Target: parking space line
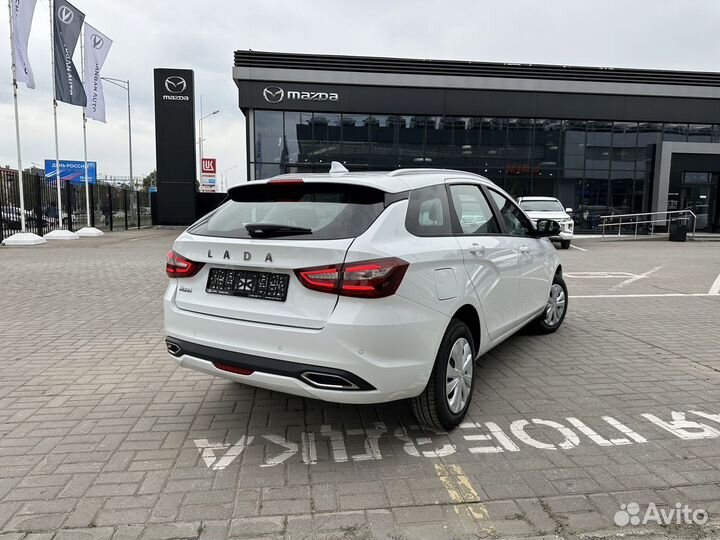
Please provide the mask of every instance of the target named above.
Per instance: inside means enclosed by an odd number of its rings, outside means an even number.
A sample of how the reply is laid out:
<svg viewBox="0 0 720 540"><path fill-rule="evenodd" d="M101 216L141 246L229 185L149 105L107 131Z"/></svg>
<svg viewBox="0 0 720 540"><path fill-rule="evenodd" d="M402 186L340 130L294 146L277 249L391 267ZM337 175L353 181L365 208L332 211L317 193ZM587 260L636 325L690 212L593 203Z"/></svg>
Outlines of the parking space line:
<svg viewBox="0 0 720 540"><path fill-rule="evenodd" d="M570 247L575 249L577 250L584 251L584 252L588 251L588 249L579 247L575 245L571 244L570 243Z"/></svg>
<svg viewBox="0 0 720 540"><path fill-rule="evenodd" d="M638 280L646 278L652 274L656 272L662 268L662 266L658 266L648 271L643 273L632 277L610 288L610 290L618 290Z"/></svg>
<svg viewBox="0 0 720 540"><path fill-rule="evenodd" d="M719 295L720 293L720 276L719 274L711 286L708 292L709 295Z"/></svg>
<svg viewBox="0 0 720 540"><path fill-rule="evenodd" d="M718 294L704 293L650 293L648 294L610 294L588 295L572 295L568 297L571 299L598 298L633 298L656 297L703 297L718 296Z"/></svg>
<svg viewBox="0 0 720 540"><path fill-rule="evenodd" d="M460 465L449 465L435 464L435 470L441 482L455 504L455 510L459 515L464 508L470 516L476 520L479 521L488 519L489 515L486 508L480 501L480 496L473 487L469 479L465 474Z"/></svg>

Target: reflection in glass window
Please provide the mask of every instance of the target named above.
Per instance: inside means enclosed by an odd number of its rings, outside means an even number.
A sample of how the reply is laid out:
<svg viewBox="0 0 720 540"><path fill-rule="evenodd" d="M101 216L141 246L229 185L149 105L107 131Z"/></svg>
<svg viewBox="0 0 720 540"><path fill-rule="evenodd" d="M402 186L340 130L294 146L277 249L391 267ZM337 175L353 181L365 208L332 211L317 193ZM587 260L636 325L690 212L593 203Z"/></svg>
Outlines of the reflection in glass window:
<svg viewBox="0 0 720 540"><path fill-rule="evenodd" d="M663 141L668 141L687 142L688 125L683 123L665 123L663 126Z"/></svg>
<svg viewBox="0 0 720 540"><path fill-rule="evenodd" d="M343 114L341 119L342 131L342 153L341 160L348 166L355 168L368 168L370 161L369 150L369 139L370 125L374 120L368 115L359 115Z"/></svg>
<svg viewBox="0 0 720 540"><path fill-rule="evenodd" d="M482 118L481 123L480 148L480 173L492 180L500 186L504 186L505 166L505 157L507 138L507 118Z"/></svg>
<svg viewBox="0 0 720 540"><path fill-rule="evenodd" d="M259 162L280 163L283 150L283 113L280 111L257 111L255 115L255 136L254 161Z"/></svg>
<svg viewBox="0 0 720 540"><path fill-rule="evenodd" d="M652 161L655 147L662 142L662 137L663 127L661 123L641 122L638 128L638 139L636 157L636 170L649 170L651 161Z"/></svg>
<svg viewBox="0 0 720 540"><path fill-rule="evenodd" d="M312 140L312 113L302 112L290 112L286 111L284 114L285 122L285 138L287 150L287 163L309 163L309 146Z"/></svg>
<svg viewBox="0 0 720 540"><path fill-rule="evenodd" d="M450 188L455 214L461 226L462 234L469 235L500 233L499 227L488 202L480 187L476 185L452 185Z"/></svg>
<svg viewBox="0 0 720 540"><path fill-rule="evenodd" d="M280 164L274 163L255 163L255 179L263 179L268 178L279 175L284 173L284 171Z"/></svg>
<svg viewBox="0 0 720 540"><path fill-rule="evenodd" d="M586 145L586 121L563 121L563 135L562 139L563 143L563 166L568 169L583 169L584 165Z"/></svg>
<svg viewBox="0 0 720 540"><path fill-rule="evenodd" d="M610 164L612 122L596 121L589 121L587 124L587 135L585 161L585 168L599 170L609 170Z"/></svg>
<svg viewBox="0 0 720 540"><path fill-rule="evenodd" d="M340 114L334 113L316 113L313 113L311 121L312 131L312 141L308 146L309 160L317 164L327 164L334 160L342 161L341 140L341 119Z"/></svg>
<svg viewBox="0 0 720 540"><path fill-rule="evenodd" d="M456 124L464 124L463 121L454 117L428 117L426 132L426 143L424 157L424 161L427 167L446 167L450 166L453 152L453 134Z"/></svg>
<svg viewBox="0 0 720 540"><path fill-rule="evenodd" d="M401 121L400 117L384 115L373 115L367 117L365 121L369 127L370 147L370 161L372 169L383 170L391 170L397 168L398 164L398 144L399 128Z"/></svg>
<svg viewBox="0 0 720 540"><path fill-rule="evenodd" d="M536 169L556 169L560 160L560 150L562 127L562 121L558 120L536 119L534 126L534 140L532 152L532 162Z"/></svg>
<svg viewBox="0 0 720 540"><path fill-rule="evenodd" d="M688 142L712 142L712 125L708 124L690 124L688 130Z"/></svg>
<svg viewBox="0 0 720 540"><path fill-rule="evenodd" d="M491 195L498 209L501 218L504 223L506 233L515 236L525 236L530 234L533 229L525 214L511 201L505 196L494 190L490 190Z"/></svg>
<svg viewBox="0 0 720 540"><path fill-rule="evenodd" d="M419 167L428 166L425 162L424 154L425 134L427 124L432 124L432 129L434 129L434 121L427 117L421 116L393 116L388 118L389 125L394 127L397 126L398 134L398 165L402 167Z"/></svg>
<svg viewBox="0 0 720 540"><path fill-rule="evenodd" d="M632 171L635 166L637 142L637 136L638 124L634 122L614 122L612 132L612 142L611 169L614 171Z"/></svg>

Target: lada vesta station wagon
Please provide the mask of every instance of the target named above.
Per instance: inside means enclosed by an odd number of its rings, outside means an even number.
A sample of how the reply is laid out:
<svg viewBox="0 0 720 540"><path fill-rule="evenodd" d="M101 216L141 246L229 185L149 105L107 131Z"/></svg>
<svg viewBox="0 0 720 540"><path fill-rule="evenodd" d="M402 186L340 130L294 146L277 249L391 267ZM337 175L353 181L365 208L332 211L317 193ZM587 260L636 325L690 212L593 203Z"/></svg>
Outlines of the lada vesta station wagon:
<svg viewBox="0 0 720 540"><path fill-rule="evenodd" d="M507 193L487 179L462 171L421 169L386 172L350 172L335 162L330 173L283 175L230 188L227 202L180 234L168 255L166 269L170 279L164 298L167 350L181 366L260 388L338 403L371 404L409 399L420 423L438 429L452 429L463 420L473 396L475 360L526 325L539 333L553 333L563 324L569 301L558 256L549 239L561 233L558 222L545 218L533 223Z"/></svg>

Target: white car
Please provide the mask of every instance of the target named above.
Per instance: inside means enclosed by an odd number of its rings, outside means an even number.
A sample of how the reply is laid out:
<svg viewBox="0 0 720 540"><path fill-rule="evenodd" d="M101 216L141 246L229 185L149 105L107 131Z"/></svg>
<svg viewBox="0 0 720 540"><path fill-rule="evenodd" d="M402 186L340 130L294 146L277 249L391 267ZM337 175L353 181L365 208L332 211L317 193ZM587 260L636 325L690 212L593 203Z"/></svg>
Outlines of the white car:
<svg viewBox="0 0 720 540"><path fill-rule="evenodd" d="M474 387L474 360L528 324L540 333L552 333L562 325L567 309L567 292L557 254L547 237L558 233L558 223L539 219L536 228L508 194L483 177L459 171L419 169L377 173L352 173L285 175L230 188L228 202L181 233L168 255L166 270L170 279L164 298L167 350L182 366L256 387L339 403L370 404L410 398L418 421L439 429L450 429L460 423L468 409Z"/></svg>
<svg viewBox="0 0 720 540"><path fill-rule="evenodd" d="M561 202L557 199L552 197L536 196L518 197L518 204L534 222L539 219L549 219L557 221L561 227L560 234L551 238L551 240L559 242L562 249L569 249L574 232L574 223L569 214L573 210L570 208L564 208Z"/></svg>

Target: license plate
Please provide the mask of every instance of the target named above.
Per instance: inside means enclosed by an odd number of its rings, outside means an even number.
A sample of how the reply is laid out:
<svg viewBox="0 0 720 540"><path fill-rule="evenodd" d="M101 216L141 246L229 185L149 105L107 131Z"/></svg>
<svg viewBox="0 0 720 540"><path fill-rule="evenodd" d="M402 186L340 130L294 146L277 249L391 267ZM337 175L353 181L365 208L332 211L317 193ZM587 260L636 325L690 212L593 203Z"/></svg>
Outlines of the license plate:
<svg viewBox="0 0 720 540"><path fill-rule="evenodd" d="M210 272L206 288L207 293L262 299L282 302L286 300L290 275L288 274L214 268Z"/></svg>

